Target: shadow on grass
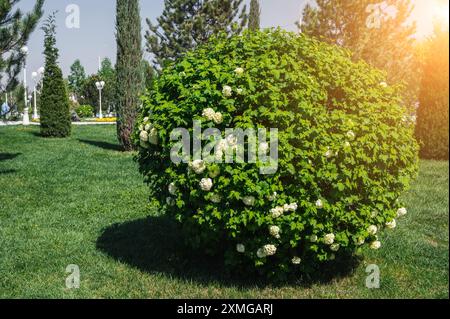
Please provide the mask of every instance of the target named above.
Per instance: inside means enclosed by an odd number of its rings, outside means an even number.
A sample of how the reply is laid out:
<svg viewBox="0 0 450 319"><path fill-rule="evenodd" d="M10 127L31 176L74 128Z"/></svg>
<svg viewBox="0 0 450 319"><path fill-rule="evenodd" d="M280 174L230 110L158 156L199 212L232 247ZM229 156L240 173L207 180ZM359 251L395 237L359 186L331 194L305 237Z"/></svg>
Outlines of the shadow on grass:
<svg viewBox="0 0 450 319"><path fill-rule="evenodd" d="M13 174L17 173L17 170L11 169L5 170L1 170L0 168L0 175L6 175Z"/></svg>
<svg viewBox="0 0 450 319"><path fill-rule="evenodd" d="M0 153L0 162L5 161L12 160L16 158L21 155L23 154L19 153Z"/></svg>
<svg viewBox="0 0 450 319"><path fill-rule="evenodd" d="M105 150L118 151L122 151L122 149L120 145L119 144L115 144L102 141L94 141L88 140L78 139L79 142L89 145L104 149Z"/></svg>
<svg viewBox="0 0 450 319"><path fill-rule="evenodd" d="M97 248L111 257L121 262L125 263L142 271L150 273L161 273L173 277L206 285L216 282L224 286L230 286L243 288L256 287L262 288L267 287L277 287L297 285L308 287L316 283L326 283L336 279L346 277L352 274L360 261L353 257L347 258L343 261L336 261L333 265L329 265L317 270L315 277L303 278L289 282L276 284L260 279L256 276L250 276L242 274L232 274L226 271L222 257L210 257L199 251L194 251L185 246L177 224L166 217L148 217L150 218L120 224L116 224L104 230L97 242Z"/></svg>

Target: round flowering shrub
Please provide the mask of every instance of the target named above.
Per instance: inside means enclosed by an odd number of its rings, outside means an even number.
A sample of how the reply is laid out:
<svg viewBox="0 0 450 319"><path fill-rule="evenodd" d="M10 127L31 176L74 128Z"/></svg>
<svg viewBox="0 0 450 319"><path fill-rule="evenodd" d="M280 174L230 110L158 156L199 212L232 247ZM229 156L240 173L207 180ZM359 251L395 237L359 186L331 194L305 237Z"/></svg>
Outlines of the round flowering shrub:
<svg viewBox="0 0 450 319"><path fill-rule="evenodd" d="M157 81L154 90L144 98L144 105L135 137L139 149L138 162L156 202L162 210L180 222L188 243L209 253L223 254L227 265L236 270L256 270L268 277L283 278L287 275L314 271L318 265L355 251L365 245L373 249L382 248L378 235L381 230L395 228L399 217L408 213L398 200L416 173L418 160L418 148L413 136L414 126L401 102L397 87L388 85L383 74L362 62L353 63L348 52L304 36L277 30L271 30L227 38L219 36L165 69ZM226 134L226 128L278 128L278 152L277 169L269 174L261 174L262 161L233 163L223 160L225 151L237 149L236 137ZM213 139L216 146L210 156L199 158L192 153L180 163L172 160L174 149L179 140L170 135L178 128L185 128L193 136L195 122L201 122L201 129L218 128L223 135ZM260 153L272 152L273 140L257 142ZM201 142L203 147L212 140L205 139Z"/></svg>

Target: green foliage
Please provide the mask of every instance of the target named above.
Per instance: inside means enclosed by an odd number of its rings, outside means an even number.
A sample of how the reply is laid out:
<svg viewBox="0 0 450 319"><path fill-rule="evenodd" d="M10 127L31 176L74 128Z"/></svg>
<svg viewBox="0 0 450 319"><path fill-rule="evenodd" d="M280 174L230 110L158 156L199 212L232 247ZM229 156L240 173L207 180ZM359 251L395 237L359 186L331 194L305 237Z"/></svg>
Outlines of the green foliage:
<svg viewBox="0 0 450 319"><path fill-rule="evenodd" d="M187 51L194 49L195 47L208 41L211 36L220 32L225 32L230 35L239 34L243 30L247 23L246 6L242 6L243 0L166 0L164 10L162 14L157 20L155 25L147 18L147 22L149 29L146 33L145 37L147 42L147 51L154 56L154 65L158 68L162 68L168 63L175 60Z"/></svg>
<svg viewBox="0 0 450 319"><path fill-rule="evenodd" d="M339 45L351 50L355 61L362 59L371 65L387 72L388 76L387 81L392 84L402 83L406 85L403 95L409 108L413 109L413 106L416 102L417 90L419 85L417 73L418 63L414 58L414 36L416 32L416 27L414 23L410 23L411 14L414 7L412 0L389 0L377 3L371 0L316 0L316 5L307 5L304 10L302 19L298 26L303 33L312 36L329 43Z"/></svg>
<svg viewBox="0 0 450 319"><path fill-rule="evenodd" d="M102 92L102 102L104 111L113 110L115 104L116 84L117 86L116 79L116 71L110 59L106 58L102 60L100 70L98 74L100 80L105 82L105 86Z"/></svg>
<svg viewBox="0 0 450 319"><path fill-rule="evenodd" d="M449 34L448 30L438 28L437 28L434 35L428 42L423 71L423 76L420 93L420 106L418 110L416 133L418 140L422 142L421 155L423 158L434 159L449 159Z"/></svg>
<svg viewBox="0 0 450 319"><path fill-rule="evenodd" d="M101 81L100 77L97 75L89 75L85 81L84 81L81 93L82 93L80 99L80 103L86 105L90 105L94 107L96 113L99 109L99 92L96 86L96 82Z"/></svg>
<svg viewBox="0 0 450 319"><path fill-rule="evenodd" d="M148 61L144 60L142 62L142 68L144 83L145 83L144 86L145 90L151 90L153 87L156 76L156 73L154 69Z"/></svg>
<svg viewBox="0 0 450 319"><path fill-rule="evenodd" d="M355 251L364 242L371 245L378 240L375 234L369 235L368 228L373 225L380 229L394 220L401 205L397 200L416 174L418 147L413 137L414 125L404 121L406 110L401 103L397 88L385 85L385 75L362 62L352 63L348 52L302 35L275 30L261 32L248 32L230 39L219 37L165 69L155 84L154 92L145 98L139 129L148 132L136 131L135 141L141 145L137 159L150 189L162 208L182 224L187 234L187 241L196 247L204 247L207 252L225 253L227 264L237 268L256 269L270 277L281 278L290 273L312 272L318 264ZM279 128L279 169L274 175L259 175L260 164L208 164L207 170L198 175L189 170L186 164L175 165L170 159L171 150L175 142L170 140L171 131L180 126L192 130L193 120L202 120L202 128L217 127L222 131L226 128ZM207 107L223 114L223 123L216 125L201 116ZM274 256L261 258L257 252L266 245L275 245L277 251ZM214 183L211 192L204 192L199 187L200 180L209 176ZM273 225L280 228L280 238L276 238L268 232ZM334 234L334 246L325 243L326 234ZM226 85L232 88L232 96L226 97L222 91ZM254 205L244 205L245 197L254 197ZM236 252L239 244L245 245L245 253ZM282 214L277 217L273 209L281 206ZM295 257L301 258L301 265L294 265ZM237 68L244 68L244 73L240 76ZM168 189L172 182L171 190L175 195L170 195ZM285 204L296 204L284 209Z"/></svg>
<svg viewBox="0 0 450 319"><path fill-rule="evenodd" d="M17 107L17 111L22 113L25 107L24 94L25 96L25 89L23 85L22 84L18 84L20 85L17 85L12 93L11 100L9 101L10 105L13 105Z"/></svg>
<svg viewBox="0 0 450 319"><path fill-rule="evenodd" d="M248 29L255 31L260 29L260 16L261 12L260 7L259 0L251 0L250 7L249 18Z"/></svg>
<svg viewBox="0 0 450 319"><path fill-rule="evenodd" d="M45 69L41 99L40 122L41 120L41 134L45 137L66 137L70 135L71 127L70 106L65 82L60 68L57 63L58 55L58 50L56 47L56 35L55 14L51 14L48 18L42 28L45 34L44 46L45 48Z"/></svg>
<svg viewBox="0 0 450 319"><path fill-rule="evenodd" d="M82 93L83 86L86 79L86 75L84 67L81 64L80 60L77 59L72 65L70 68L70 73L68 77L68 82L69 88L78 98Z"/></svg>
<svg viewBox="0 0 450 319"><path fill-rule="evenodd" d="M94 108L90 105L80 105L80 106L76 108L76 112L79 117L82 118L86 118L93 117L94 115Z"/></svg>
<svg viewBox="0 0 450 319"><path fill-rule="evenodd" d="M117 124L118 136L119 141L124 150L129 151L133 149L133 143L131 139L139 107L141 103L139 97L143 93L142 62L141 39L141 25L139 4L138 0L117 0L116 17L116 23L117 57L116 70L117 74L115 87L116 91L115 99L118 118Z"/></svg>
<svg viewBox="0 0 450 319"><path fill-rule="evenodd" d="M23 12L16 8L20 0L1 0L0 3L0 87L0 93L13 90L18 83L17 78L22 69L22 65L25 59L24 54L19 50L26 45L32 32L34 31L43 13L43 9L44 0L37 0L31 12L24 16Z"/></svg>

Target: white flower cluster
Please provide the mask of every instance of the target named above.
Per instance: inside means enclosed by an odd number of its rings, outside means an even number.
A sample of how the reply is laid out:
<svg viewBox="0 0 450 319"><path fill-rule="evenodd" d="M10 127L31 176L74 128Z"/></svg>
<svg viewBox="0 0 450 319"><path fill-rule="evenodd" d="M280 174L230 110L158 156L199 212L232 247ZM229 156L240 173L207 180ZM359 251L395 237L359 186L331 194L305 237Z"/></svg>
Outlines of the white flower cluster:
<svg viewBox="0 0 450 319"><path fill-rule="evenodd" d="M175 183L171 183L168 188L169 193L172 195L176 195L178 190L177 185L176 187Z"/></svg>
<svg viewBox="0 0 450 319"><path fill-rule="evenodd" d="M211 199L210 199L212 203L218 204L221 203L222 199L222 197L221 196L217 194L213 194L211 197Z"/></svg>
<svg viewBox="0 0 450 319"><path fill-rule="evenodd" d="M301 258L296 256L292 258L292 264L296 265L300 265L302 260L301 259Z"/></svg>
<svg viewBox="0 0 450 319"><path fill-rule="evenodd" d="M231 97L233 92L232 88L229 86L224 86L222 92L225 97Z"/></svg>
<svg viewBox="0 0 450 319"><path fill-rule="evenodd" d="M318 209L322 209L324 208L324 204L322 200L320 199L318 199L315 204Z"/></svg>
<svg viewBox="0 0 450 319"><path fill-rule="evenodd" d="M140 143L141 147L147 148L149 145L149 143L155 145L159 144L158 143L158 132L156 128L151 124L149 118L147 117L143 119L143 124L139 125L140 135L139 133Z"/></svg>
<svg viewBox="0 0 450 319"><path fill-rule="evenodd" d="M374 225L372 225L367 229L368 233L372 236L375 236L376 235L378 231L378 227Z"/></svg>
<svg viewBox="0 0 450 319"><path fill-rule="evenodd" d="M328 147L326 153L325 151L324 156L328 159L329 159L335 156L338 156L338 152L334 152L330 147Z"/></svg>
<svg viewBox="0 0 450 319"><path fill-rule="evenodd" d="M176 200L170 197L167 197L166 200L167 205L170 206L175 206L176 202L174 201Z"/></svg>
<svg viewBox="0 0 450 319"><path fill-rule="evenodd" d="M278 196L277 192L272 193L274 194L268 196L267 199L272 202L275 201Z"/></svg>
<svg viewBox="0 0 450 319"><path fill-rule="evenodd" d="M333 252L337 252L340 248L340 245L338 244L332 244L330 247L330 248Z"/></svg>
<svg viewBox="0 0 450 319"><path fill-rule="evenodd" d="M215 156L216 160L222 160L224 156L226 151L230 149L236 150L237 149L238 139L235 135L230 135L223 139L219 140L215 148Z"/></svg>
<svg viewBox="0 0 450 319"><path fill-rule="evenodd" d="M196 160L190 163L189 162L189 167L197 174L202 174L206 169L206 163L202 160Z"/></svg>
<svg viewBox="0 0 450 319"><path fill-rule="evenodd" d="M233 93L233 90L231 86L225 85L224 87L223 85L222 94L226 97L231 97ZM234 71L237 76L240 76L244 74L244 72L245 72L243 68L237 67ZM242 94L242 89L237 89L236 92L238 94Z"/></svg>
<svg viewBox="0 0 450 319"><path fill-rule="evenodd" d="M386 227L389 229L395 229L397 225L397 223L395 219L394 219L391 221L386 223Z"/></svg>
<svg viewBox="0 0 450 319"><path fill-rule="evenodd" d="M276 254L277 250L276 246L272 245L265 245L264 247L260 248L257 252L258 259L259 258L264 258L270 256L272 256Z"/></svg>
<svg viewBox="0 0 450 319"><path fill-rule="evenodd" d="M350 131L352 130L348 131L346 135L348 139L353 140L356 138L356 134L352 131Z"/></svg>
<svg viewBox="0 0 450 319"><path fill-rule="evenodd" d="M281 237L280 232L281 234L281 229L277 226L273 226L269 227L269 232L271 236L277 238L275 239L280 239Z"/></svg>
<svg viewBox="0 0 450 319"><path fill-rule="evenodd" d="M209 178L204 178L200 181L199 185L202 190L206 192L208 192L212 189L213 185L213 181Z"/></svg>
<svg viewBox="0 0 450 319"><path fill-rule="evenodd" d="M251 196L247 196L242 199L242 200L244 204L244 205L249 206L254 206L256 201L255 197Z"/></svg>
<svg viewBox="0 0 450 319"><path fill-rule="evenodd" d="M325 235L324 238L324 242L326 245L330 245L334 244L335 239L335 235L332 233Z"/></svg>
<svg viewBox="0 0 450 319"><path fill-rule="evenodd" d="M370 244L370 248L374 250L377 250L381 248L381 242L379 241L375 241Z"/></svg>
<svg viewBox="0 0 450 319"><path fill-rule="evenodd" d="M283 207L284 212L293 212L297 211L298 207L298 204L297 203L293 203L291 204L285 204Z"/></svg>
<svg viewBox="0 0 450 319"><path fill-rule="evenodd" d="M239 76L243 75L244 71L244 69L240 67L236 68L234 72L235 72L235 74Z"/></svg>
<svg viewBox="0 0 450 319"><path fill-rule="evenodd" d="M208 120L208 121L212 121L216 124L222 124L223 122L223 117L222 113L218 112L215 112L212 108L208 108L204 110L203 111L202 116Z"/></svg>
<svg viewBox="0 0 450 319"><path fill-rule="evenodd" d="M241 253L245 253L246 249L244 245L242 244L237 244L236 248L237 252Z"/></svg>
<svg viewBox="0 0 450 319"><path fill-rule="evenodd" d="M405 208L402 208L398 209L397 213L397 217L399 217L399 218L404 216L407 215L407 209Z"/></svg>
<svg viewBox="0 0 450 319"><path fill-rule="evenodd" d="M271 209L270 212L273 218L275 219L280 217L285 213L290 212L294 212L298 209L298 205L297 203L294 203L290 204L286 204L282 206L278 206L274 208Z"/></svg>

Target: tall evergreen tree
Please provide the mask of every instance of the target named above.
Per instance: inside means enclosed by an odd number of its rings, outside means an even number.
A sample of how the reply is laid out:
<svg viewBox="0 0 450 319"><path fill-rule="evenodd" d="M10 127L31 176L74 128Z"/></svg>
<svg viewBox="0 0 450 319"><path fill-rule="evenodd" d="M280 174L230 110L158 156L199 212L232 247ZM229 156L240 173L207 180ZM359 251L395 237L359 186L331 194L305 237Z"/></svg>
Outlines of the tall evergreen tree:
<svg viewBox="0 0 450 319"><path fill-rule="evenodd" d="M82 91L83 85L86 80L86 75L85 70L80 61L80 60L77 59L72 65L70 68L70 73L68 77L68 81L70 90L78 97L80 96Z"/></svg>
<svg viewBox="0 0 450 319"><path fill-rule="evenodd" d="M138 110L140 103L140 95L143 90L143 84L141 62L142 64L141 31L141 25L139 4L138 0L117 0L116 15L116 21L117 59L116 70L117 74L116 97L116 107L118 115L118 121L117 125L118 133L118 138L124 150L128 151L133 149L133 143L131 137L133 132Z"/></svg>
<svg viewBox="0 0 450 319"><path fill-rule="evenodd" d="M261 12L260 7L259 0L251 0L250 7L248 28L251 30L256 31L260 29L260 16Z"/></svg>
<svg viewBox="0 0 450 319"><path fill-rule="evenodd" d="M417 115L416 137L422 143L421 154L422 158L446 160L449 160L449 33L448 29L436 26L435 33L433 37L429 40L426 47L425 60L423 68L423 75L419 98L420 104Z"/></svg>
<svg viewBox="0 0 450 319"><path fill-rule="evenodd" d="M167 63L174 60L184 53L207 41L214 34L223 31L231 35L240 33L247 24L246 6L242 6L243 0L165 0L165 7L163 13L157 20L156 26L147 18L147 22L149 29L146 33L147 51L154 55L154 64L156 68L161 68Z"/></svg>
<svg viewBox="0 0 450 319"><path fill-rule="evenodd" d="M41 134L45 137L66 137L70 135L71 131L71 120L69 102L66 86L63 77L62 72L58 64L59 51L56 47L56 33L55 12L48 17L42 29L45 34L44 46L45 64L45 69L41 99Z"/></svg>
<svg viewBox="0 0 450 319"><path fill-rule="evenodd" d="M411 0L388 0L375 4L373 0L316 0L316 6L307 5L303 12L303 17L298 26L303 33L316 37L324 41L342 46L351 50L356 60L362 59L374 66L387 72L390 83L398 83L404 81L410 86L409 91L410 104L414 99L414 87L417 77L416 73L417 67L414 60L414 36L416 28L414 23L409 23L413 5Z"/></svg>
<svg viewBox="0 0 450 319"><path fill-rule="evenodd" d="M42 8L45 0L37 0L32 11L26 15L19 9L14 9L20 0L0 0L0 93L13 90L18 83L16 78L20 71L25 58L20 49L27 44L31 33L34 31L43 13Z"/></svg>

